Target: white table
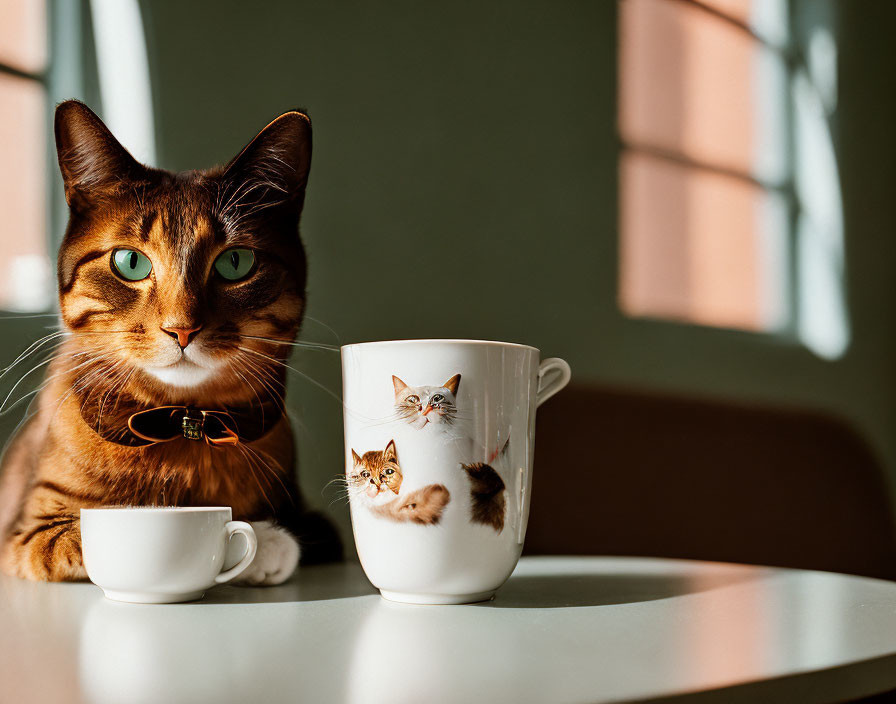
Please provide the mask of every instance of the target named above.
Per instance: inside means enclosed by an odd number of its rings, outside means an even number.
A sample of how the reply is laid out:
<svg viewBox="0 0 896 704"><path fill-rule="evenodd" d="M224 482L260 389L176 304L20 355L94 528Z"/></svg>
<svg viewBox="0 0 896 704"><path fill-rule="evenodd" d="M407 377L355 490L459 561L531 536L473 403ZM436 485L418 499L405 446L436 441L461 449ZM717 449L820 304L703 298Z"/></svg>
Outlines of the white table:
<svg viewBox="0 0 896 704"><path fill-rule="evenodd" d="M526 558L492 603L466 606L411 606L388 603L376 595L355 563L305 569L284 586L265 589L220 587L196 604L148 606L111 603L92 584L37 584L0 577L0 702L176 703L181 702L380 702L417 704L435 702L611 702L649 700L827 702L896 688L896 583L825 573L686 561L628 558Z"/></svg>

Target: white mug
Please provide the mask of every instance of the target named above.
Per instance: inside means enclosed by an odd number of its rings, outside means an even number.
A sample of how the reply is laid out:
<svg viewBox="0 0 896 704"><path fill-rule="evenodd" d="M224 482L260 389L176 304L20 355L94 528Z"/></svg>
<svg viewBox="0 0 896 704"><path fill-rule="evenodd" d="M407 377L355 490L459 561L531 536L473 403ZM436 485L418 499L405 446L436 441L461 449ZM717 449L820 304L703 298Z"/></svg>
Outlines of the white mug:
<svg viewBox="0 0 896 704"><path fill-rule="evenodd" d="M529 512L537 406L562 389L571 378L568 363L557 358L539 361L539 349L519 344L463 340L410 340L347 345L342 348L344 400L346 483L358 556L369 579L387 600L438 605L489 600L515 568L522 549Z"/></svg>
<svg viewBox="0 0 896 704"><path fill-rule="evenodd" d="M233 520L230 507L110 507L104 508L81 509L80 520L83 560L89 579L103 589L106 597L112 600L139 603L174 603L200 599L208 588L234 579L252 563L257 549L256 535L248 523ZM230 539L237 534L243 535L246 542L246 551L235 565L222 572Z"/></svg>

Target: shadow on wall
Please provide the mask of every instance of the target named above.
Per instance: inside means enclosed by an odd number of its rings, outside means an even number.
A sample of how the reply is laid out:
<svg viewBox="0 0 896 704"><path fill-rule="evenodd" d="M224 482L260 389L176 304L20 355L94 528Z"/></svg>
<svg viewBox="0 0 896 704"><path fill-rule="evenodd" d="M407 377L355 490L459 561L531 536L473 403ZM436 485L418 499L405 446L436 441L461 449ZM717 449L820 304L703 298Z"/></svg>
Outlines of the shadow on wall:
<svg viewBox="0 0 896 704"><path fill-rule="evenodd" d="M896 538L883 469L861 438L840 420L812 413L577 387L563 392L539 413L532 509L526 543L528 554L603 554L693 558L836 571L896 580Z"/></svg>

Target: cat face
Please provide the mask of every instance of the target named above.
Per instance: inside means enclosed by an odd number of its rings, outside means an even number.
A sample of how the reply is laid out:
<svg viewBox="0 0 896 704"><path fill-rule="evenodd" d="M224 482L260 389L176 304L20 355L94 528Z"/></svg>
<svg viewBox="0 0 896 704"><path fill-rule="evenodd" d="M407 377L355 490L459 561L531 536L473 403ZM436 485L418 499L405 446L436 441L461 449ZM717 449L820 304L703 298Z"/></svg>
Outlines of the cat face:
<svg viewBox="0 0 896 704"><path fill-rule="evenodd" d="M383 451L369 451L360 456L352 449L353 466L347 477L347 483L352 496L364 496L370 501L387 500L392 498L399 493L402 481L402 473L398 463L395 442L391 439Z"/></svg>
<svg viewBox="0 0 896 704"><path fill-rule="evenodd" d="M70 100L57 109L55 129L60 166L71 216L57 262L62 320L72 335L94 359L148 395L169 400L210 396L224 402L250 385L260 394L281 371L274 361L284 359L289 346L253 339L293 340L302 318L307 264L297 229L310 165L311 133L309 118L298 112L287 113L272 121L227 167L175 174L145 167L136 162L86 106Z"/></svg>
<svg viewBox="0 0 896 704"><path fill-rule="evenodd" d="M453 423L457 415L456 396L459 386L461 375L457 373L442 386L410 386L396 376L392 377L395 397L394 402L398 417L415 428L421 429L431 424L447 426Z"/></svg>

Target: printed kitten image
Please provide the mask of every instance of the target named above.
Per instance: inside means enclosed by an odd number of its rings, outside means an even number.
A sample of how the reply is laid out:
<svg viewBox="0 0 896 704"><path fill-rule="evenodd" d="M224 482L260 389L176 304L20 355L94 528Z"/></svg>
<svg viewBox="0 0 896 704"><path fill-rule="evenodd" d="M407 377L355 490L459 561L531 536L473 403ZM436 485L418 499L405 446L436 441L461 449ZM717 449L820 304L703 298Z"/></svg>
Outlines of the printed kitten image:
<svg viewBox="0 0 896 704"><path fill-rule="evenodd" d="M432 484L412 492L403 498L397 499L386 506L381 506L374 509L375 513L399 522L404 521L416 523L422 525L435 525L440 522L443 512L450 500L450 493L444 485L438 484Z"/></svg>
<svg viewBox="0 0 896 704"><path fill-rule="evenodd" d="M471 484L470 494L471 498L471 521L492 527L499 533L503 530L506 510L505 484L499 475L490 465L483 463L474 463L462 465L470 480Z"/></svg>
<svg viewBox="0 0 896 704"><path fill-rule="evenodd" d="M174 174L137 163L86 105L70 100L58 105L55 118L56 145L70 217L57 262L61 331L52 338L57 345L33 414L15 437L4 458L0 480L0 568L8 574L35 580L83 580L78 509L111 505L180 506L231 506L234 519L254 522L261 555L241 578L250 583L275 584L289 576L300 558L303 564L340 558L341 547L334 527L306 507L295 476L295 447L289 420L284 411L285 361L300 328L305 307L306 258L298 231L311 159L311 122L303 112L290 111L274 119L226 166Z"/></svg>
<svg viewBox="0 0 896 704"><path fill-rule="evenodd" d="M499 533L503 530L506 512L505 484L498 473L489 463L461 464L471 483L470 493L471 499L471 521L492 527ZM507 453L510 442L509 436L501 449L495 451L489 458L489 462L493 462Z"/></svg>
<svg viewBox="0 0 896 704"><path fill-rule="evenodd" d="M391 498L390 494L397 495L400 490L402 479L401 469L398 464L394 440L390 440L384 451L366 451L362 458L352 448L353 466L353 472L346 478L349 488L362 490L368 499L374 499L382 495Z"/></svg>
<svg viewBox="0 0 896 704"><path fill-rule="evenodd" d="M403 475L399 465L394 441L390 440L383 451L369 451L360 455L352 448L353 468L346 478L351 500L359 501L369 509L374 515L397 522L411 522L423 525L436 525L440 520L443 512L450 500L450 492L443 485L433 484L411 492L403 497L399 496Z"/></svg>
<svg viewBox="0 0 896 704"><path fill-rule="evenodd" d="M461 374L456 374L441 386L410 386L396 376L392 377L394 392L394 405L398 418L417 429L423 429L430 424L448 426L454 423L457 413L456 398L461 378Z"/></svg>

